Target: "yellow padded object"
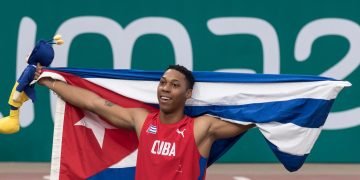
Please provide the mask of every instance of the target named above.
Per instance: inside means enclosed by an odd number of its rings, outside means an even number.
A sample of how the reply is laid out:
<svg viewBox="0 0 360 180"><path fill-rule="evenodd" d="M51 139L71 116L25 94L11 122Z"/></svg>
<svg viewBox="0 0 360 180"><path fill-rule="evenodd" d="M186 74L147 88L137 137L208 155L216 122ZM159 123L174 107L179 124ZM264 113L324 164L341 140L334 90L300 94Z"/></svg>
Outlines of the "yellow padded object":
<svg viewBox="0 0 360 180"><path fill-rule="evenodd" d="M19 96L16 101L13 98L16 91L16 87L18 86L18 82L16 82L13 88L10 96L9 99L8 103L13 106L18 108L22 106L22 104L28 100L30 98L24 93L26 92L21 92Z"/></svg>
<svg viewBox="0 0 360 180"><path fill-rule="evenodd" d="M10 115L6 117L0 119L0 134L12 134L18 132L20 130L19 117L19 110L10 110Z"/></svg>

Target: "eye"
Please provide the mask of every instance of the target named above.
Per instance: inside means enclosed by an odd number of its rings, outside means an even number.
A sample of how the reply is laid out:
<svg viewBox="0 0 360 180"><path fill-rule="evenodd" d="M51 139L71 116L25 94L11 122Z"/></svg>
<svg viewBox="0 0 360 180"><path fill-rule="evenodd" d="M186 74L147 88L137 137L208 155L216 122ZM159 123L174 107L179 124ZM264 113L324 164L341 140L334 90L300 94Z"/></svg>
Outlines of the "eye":
<svg viewBox="0 0 360 180"><path fill-rule="evenodd" d="M161 85L165 85L166 82L164 80L160 80L159 84Z"/></svg>
<svg viewBox="0 0 360 180"><path fill-rule="evenodd" d="M172 85L171 83L172 87L176 88L180 86L180 85L176 83L172 83Z"/></svg>

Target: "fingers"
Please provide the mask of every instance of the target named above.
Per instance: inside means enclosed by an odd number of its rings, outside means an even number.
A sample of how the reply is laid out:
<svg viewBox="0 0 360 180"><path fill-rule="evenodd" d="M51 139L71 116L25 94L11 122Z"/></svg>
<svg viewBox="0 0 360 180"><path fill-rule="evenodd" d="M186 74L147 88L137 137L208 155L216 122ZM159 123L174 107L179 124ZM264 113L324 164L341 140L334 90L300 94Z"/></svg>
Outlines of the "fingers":
<svg viewBox="0 0 360 180"><path fill-rule="evenodd" d="M35 72L34 80L37 80L39 78L40 74L41 73Z"/></svg>
<svg viewBox="0 0 360 180"><path fill-rule="evenodd" d="M42 78L36 82L40 85L45 86L51 87L50 86L50 85L53 80L52 79L48 77L43 77L45 78Z"/></svg>
<svg viewBox="0 0 360 180"><path fill-rule="evenodd" d="M36 71L35 74L34 78L35 80L38 79L42 72L42 65L41 67L40 63L37 63Z"/></svg>
<svg viewBox="0 0 360 180"><path fill-rule="evenodd" d="M36 71L40 73L42 72L42 65L39 63L37 63Z"/></svg>
<svg viewBox="0 0 360 180"><path fill-rule="evenodd" d="M42 68L42 66L39 62L37 64L37 68Z"/></svg>
<svg viewBox="0 0 360 180"><path fill-rule="evenodd" d="M40 86L41 85L50 87L52 80L53 82L52 78L47 77L39 79L39 81L38 79L42 73L43 72L43 68L42 70L43 66L39 63L37 63L37 65L35 73L34 80L38 80L37 82Z"/></svg>

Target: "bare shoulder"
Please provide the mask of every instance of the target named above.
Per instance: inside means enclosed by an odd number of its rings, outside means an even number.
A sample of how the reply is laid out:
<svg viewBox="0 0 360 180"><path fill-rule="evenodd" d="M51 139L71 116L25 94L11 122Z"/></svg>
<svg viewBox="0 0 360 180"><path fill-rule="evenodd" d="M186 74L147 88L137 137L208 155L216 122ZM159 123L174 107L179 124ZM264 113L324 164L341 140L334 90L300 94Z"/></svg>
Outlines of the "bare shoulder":
<svg viewBox="0 0 360 180"><path fill-rule="evenodd" d="M208 115L201 115L203 116L199 116L193 119L195 120L194 123L194 130L197 132L201 132L205 134L207 134L209 131L214 121L216 121L216 118Z"/></svg>
<svg viewBox="0 0 360 180"><path fill-rule="evenodd" d="M129 108L129 110L132 115L134 119L134 122L135 130L139 138L141 130L145 121L145 120L150 112L148 110L141 108Z"/></svg>
<svg viewBox="0 0 360 180"><path fill-rule="evenodd" d="M129 108L130 113L131 113L134 118L135 122L139 122L143 123L144 122L146 118L149 113L150 112L146 109L142 108Z"/></svg>
<svg viewBox="0 0 360 180"><path fill-rule="evenodd" d="M204 115L196 117L193 119L195 120L194 122L195 126L200 125L202 126L207 125L211 123L213 117L207 115Z"/></svg>
<svg viewBox="0 0 360 180"><path fill-rule="evenodd" d="M196 117L194 121L194 137L198 148L200 153L203 157L208 157L210 149L212 145L212 144L216 138L211 132L213 121L217 121L216 120L214 117L206 115L201 116L197 117Z"/></svg>
<svg viewBox="0 0 360 180"><path fill-rule="evenodd" d="M208 115L202 115L195 118L195 124L203 125L207 125L208 126L215 122L219 121L219 118Z"/></svg>
<svg viewBox="0 0 360 180"><path fill-rule="evenodd" d="M210 115L204 114L206 115L202 115L195 118L195 119L199 119L207 121L211 121L218 120L218 118Z"/></svg>

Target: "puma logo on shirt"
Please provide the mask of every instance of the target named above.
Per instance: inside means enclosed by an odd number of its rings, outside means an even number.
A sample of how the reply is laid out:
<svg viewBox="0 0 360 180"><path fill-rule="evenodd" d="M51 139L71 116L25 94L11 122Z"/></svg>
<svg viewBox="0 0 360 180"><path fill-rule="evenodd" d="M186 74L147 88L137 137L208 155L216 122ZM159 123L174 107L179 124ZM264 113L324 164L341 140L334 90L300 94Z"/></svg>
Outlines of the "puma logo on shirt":
<svg viewBox="0 0 360 180"><path fill-rule="evenodd" d="M184 131L187 129L184 129L181 131L178 129L175 131L182 136L184 139Z"/></svg>

